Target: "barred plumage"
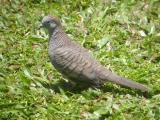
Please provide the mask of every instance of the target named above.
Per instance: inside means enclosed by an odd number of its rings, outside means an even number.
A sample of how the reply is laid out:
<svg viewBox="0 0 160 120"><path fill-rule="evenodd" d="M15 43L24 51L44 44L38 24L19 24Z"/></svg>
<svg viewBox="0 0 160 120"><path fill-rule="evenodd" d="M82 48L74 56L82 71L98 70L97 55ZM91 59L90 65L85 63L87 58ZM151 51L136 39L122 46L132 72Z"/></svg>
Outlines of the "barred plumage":
<svg viewBox="0 0 160 120"><path fill-rule="evenodd" d="M107 81L132 88L138 89L144 91L148 91L147 87L143 85L130 80L128 80L117 75L108 70L93 58L88 51L88 50L77 44L70 39L68 35L64 32L60 23L60 21L54 17L49 16L45 16L42 21L42 25L48 29L49 33L49 56L51 61L53 65L56 69L70 80L80 83L82 82L87 84L88 85L100 85Z"/></svg>

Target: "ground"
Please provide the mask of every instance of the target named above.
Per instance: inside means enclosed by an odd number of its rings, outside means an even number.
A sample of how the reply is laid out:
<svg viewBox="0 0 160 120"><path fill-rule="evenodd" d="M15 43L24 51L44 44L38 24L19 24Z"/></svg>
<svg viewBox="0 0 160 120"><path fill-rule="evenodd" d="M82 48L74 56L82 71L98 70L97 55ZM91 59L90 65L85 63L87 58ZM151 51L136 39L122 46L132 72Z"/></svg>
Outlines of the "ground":
<svg viewBox="0 0 160 120"><path fill-rule="evenodd" d="M143 1L133 0L129 1L125 0L74 0L76 1L68 0L11 0L1 0L0 7L0 65L0 119L4 120L15 119L21 120L26 119L48 120L46 119L57 120L74 120L78 119L89 120L96 120L100 119L113 120L160 120L160 7L159 9L160 3L158 0L141 0ZM47 51L48 45L48 33L43 29L39 29L42 17L49 14L59 17L66 33L75 41L91 51L94 57L103 64L107 68L120 75L146 85L151 89L149 93L145 93L132 89L124 88L120 86L106 83L102 89L96 89L90 88L82 90L78 88L73 90L67 82L64 82L63 78L52 66L49 60Z"/></svg>

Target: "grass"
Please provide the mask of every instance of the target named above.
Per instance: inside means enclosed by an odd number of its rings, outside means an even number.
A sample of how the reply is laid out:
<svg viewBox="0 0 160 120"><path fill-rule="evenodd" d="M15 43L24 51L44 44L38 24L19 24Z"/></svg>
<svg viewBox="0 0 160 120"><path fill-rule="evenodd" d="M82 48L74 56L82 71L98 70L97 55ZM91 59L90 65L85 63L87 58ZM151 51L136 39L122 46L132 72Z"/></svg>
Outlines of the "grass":
<svg viewBox="0 0 160 120"><path fill-rule="evenodd" d="M130 119L137 120L160 120L160 15L159 0L149 0L143 1L133 0L129 1L123 0L117 0L115 3L110 0L106 1L78 0L73 1L67 0L66 1L60 0L20 0L2 0L0 4L1 11L0 12L0 70L0 119L4 120L9 119L15 119L19 120L28 119L34 119L46 120L44 119L69 120L83 119L94 120L102 119L111 120L126 120ZM108 68L120 75L146 85L151 88L151 92L146 95L138 91L124 88L117 85L106 84L102 90L95 90L90 88L86 90L69 90L70 86L62 81L62 77L52 66L49 60L47 51L48 43L48 38L47 33L43 30L37 29L43 16L49 14L58 16L61 20L67 34L75 41L92 51L94 57Z"/></svg>

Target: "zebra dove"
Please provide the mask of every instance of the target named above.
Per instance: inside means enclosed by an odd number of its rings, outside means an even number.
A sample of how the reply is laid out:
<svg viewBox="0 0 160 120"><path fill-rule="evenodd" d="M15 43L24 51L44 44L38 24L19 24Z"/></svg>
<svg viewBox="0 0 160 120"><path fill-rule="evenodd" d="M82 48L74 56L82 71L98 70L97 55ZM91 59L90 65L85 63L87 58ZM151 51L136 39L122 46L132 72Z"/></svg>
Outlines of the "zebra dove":
<svg viewBox="0 0 160 120"><path fill-rule="evenodd" d="M49 16L45 16L42 20L42 27L48 28L47 29L49 33L49 46L48 51L50 59L53 65L59 72L70 80L75 82L76 83L81 83L85 84L89 86L97 86L101 85L105 82L110 82L124 86L140 90L144 92L149 90L146 86L119 76L117 74L113 73L109 70L108 70L91 56L87 49L72 41L70 37L65 33L59 19L55 17Z"/></svg>

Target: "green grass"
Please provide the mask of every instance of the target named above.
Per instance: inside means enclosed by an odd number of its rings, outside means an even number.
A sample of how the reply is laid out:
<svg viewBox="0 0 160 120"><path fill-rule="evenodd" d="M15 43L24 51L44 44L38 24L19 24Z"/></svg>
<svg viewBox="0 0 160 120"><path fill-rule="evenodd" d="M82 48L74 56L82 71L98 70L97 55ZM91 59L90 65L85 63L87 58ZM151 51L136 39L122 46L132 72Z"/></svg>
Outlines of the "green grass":
<svg viewBox="0 0 160 120"><path fill-rule="evenodd" d="M54 2L50 0L12 0L12 3L8 0L1 0L0 7L0 78L0 119L4 120L9 119L14 119L21 120L25 119L42 120L48 119L63 120L74 120L81 119L96 120L100 119L113 120L160 120L160 7L159 9L160 3L158 0L147 0L143 1L133 0L129 1L125 0L117 0L116 3L112 3L111 0L94 0L74 0L54 0ZM91 50L95 58L108 68L120 75L146 85L151 88L151 92L148 95L135 90L123 88L117 85L107 84L100 90L95 90L90 88L86 90L71 90L69 84L64 84L62 81L62 77L52 66L49 60L47 51L48 43L48 39L47 32L42 29L37 29L43 16L49 14L58 16L61 20L67 34L76 42Z"/></svg>

